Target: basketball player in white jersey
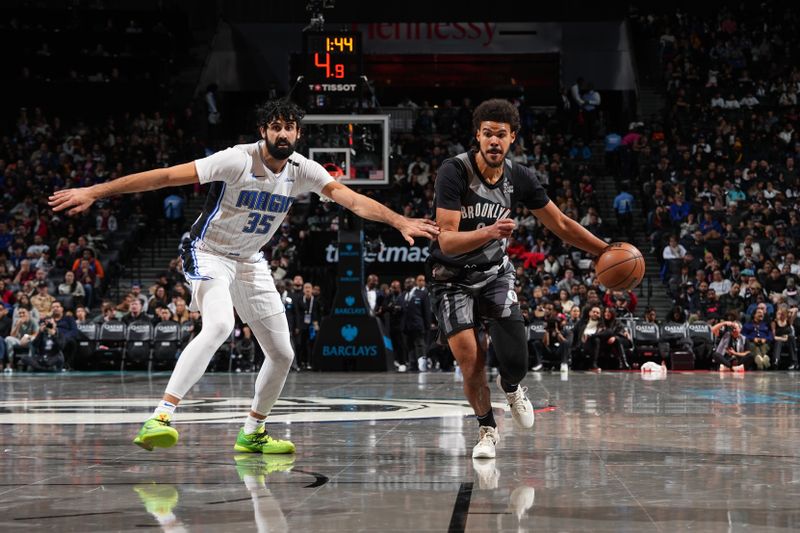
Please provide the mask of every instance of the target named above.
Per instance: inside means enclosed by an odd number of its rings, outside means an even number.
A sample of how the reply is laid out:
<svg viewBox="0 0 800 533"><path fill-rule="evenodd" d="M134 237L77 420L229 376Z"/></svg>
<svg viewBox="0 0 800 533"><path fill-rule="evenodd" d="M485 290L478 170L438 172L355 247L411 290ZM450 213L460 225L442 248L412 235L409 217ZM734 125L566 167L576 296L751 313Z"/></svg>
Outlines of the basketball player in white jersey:
<svg viewBox="0 0 800 533"><path fill-rule="evenodd" d="M54 211L67 211L70 216L85 211L99 198L198 183L211 184L205 206L192 228L190 240L182 247L183 270L192 287L192 306L201 310L204 327L181 354L160 403L133 441L142 448L171 447L178 441L178 434L170 422L176 406L204 373L212 356L230 334L234 325L234 305L240 317L250 326L265 354L265 360L257 378L251 410L237 438L235 449L242 452L293 453L295 444L267 436L264 421L282 390L294 356L284 307L271 275L269 264L260 251L280 226L296 197L309 192L326 196L359 216L393 226L413 245L413 237L436 238L438 227L430 220L407 218L333 180L321 165L294 152L304 111L289 100L272 100L258 110L258 126L262 139L256 143L239 145L192 162L130 175L90 187L57 191L49 199Z"/></svg>

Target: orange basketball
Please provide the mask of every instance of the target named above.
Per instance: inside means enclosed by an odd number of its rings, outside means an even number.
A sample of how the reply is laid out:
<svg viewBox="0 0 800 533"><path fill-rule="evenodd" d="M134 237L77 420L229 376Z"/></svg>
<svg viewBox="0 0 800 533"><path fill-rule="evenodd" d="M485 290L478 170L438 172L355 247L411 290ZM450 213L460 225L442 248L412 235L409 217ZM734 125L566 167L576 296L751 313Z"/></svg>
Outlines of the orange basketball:
<svg viewBox="0 0 800 533"><path fill-rule="evenodd" d="M610 245L597 260L595 268L596 274L601 284L611 290L627 290L632 289L640 284L645 274L645 261L640 251L633 245L623 242L617 242Z"/></svg>

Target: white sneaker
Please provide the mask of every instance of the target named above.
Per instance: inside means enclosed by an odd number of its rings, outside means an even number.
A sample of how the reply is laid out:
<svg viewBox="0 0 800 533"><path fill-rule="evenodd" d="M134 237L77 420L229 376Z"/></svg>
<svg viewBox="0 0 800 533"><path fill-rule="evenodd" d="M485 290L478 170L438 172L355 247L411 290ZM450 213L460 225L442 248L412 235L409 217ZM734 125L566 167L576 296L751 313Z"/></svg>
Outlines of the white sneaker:
<svg viewBox="0 0 800 533"><path fill-rule="evenodd" d="M732 370L735 372L744 372L745 370L745 369L743 364L738 364L740 365L733 366Z"/></svg>
<svg viewBox="0 0 800 533"><path fill-rule="evenodd" d="M499 440L499 433L496 428L489 426L481 426L479 430L479 440L473 449L472 457L475 459L491 459L495 458L496 453L495 451L496 445Z"/></svg>
<svg viewBox="0 0 800 533"><path fill-rule="evenodd" d="M418 368L419 372L426 372L427 370L427 358L425 357L419 357L418 360Z"/></svg>
<svg viewBox="0 0 800 533"><path fill-rule="evenodd" d="M402 373L406 372L407 370L407 366L404 364L400 364L397 368L398 371Z"/></svg>
<svg viewBox="0 0 800 533"><path fill-rule="evenodd" d="M484 490L492 490L498 487L500 474L497 468L495 459L473 459L473 466L478 482L478 488Z"/></svg>
<svg viewBox="0 0 800 533"><path fill-rule="evenodd" d="M563 373L568 373L569 371L569 367L567 363L561 363L560 368L560 372Z"/></svg>
<svg viewBox="0 0 800 533"><path fill-rule="evenodd" d="M518 428L530 428L534 426L535 417L532 405L526 394L527 388L519 385L514 393L507 393L502 389L501 382L501 376L498 375L496 381L497 385L506 397L511 411L512 417Z"/></svg>

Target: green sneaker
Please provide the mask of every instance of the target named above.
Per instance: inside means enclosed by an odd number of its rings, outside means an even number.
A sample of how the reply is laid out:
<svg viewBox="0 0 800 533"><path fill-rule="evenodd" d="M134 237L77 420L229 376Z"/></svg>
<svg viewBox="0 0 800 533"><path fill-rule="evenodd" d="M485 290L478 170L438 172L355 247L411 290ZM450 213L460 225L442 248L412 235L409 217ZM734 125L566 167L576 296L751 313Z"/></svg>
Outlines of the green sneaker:
<svg viewBox="0 0 800 533"><path fill-rule="evenodd" d="M151 452L156 447L168 448L175 445L179 438L178 433L171 425L169 415L162 414L157 417L148 419L143 425L133 442L137 445Z"/></svg>
<svg viewBox="0 0 800 533"><path fill-rule="evenodd" d="M173 508L178 504L179 498L179 494L175 487L171 485L161 485L153 483L154 484L138 485L134 486L134 491L138 494L146 509L150 513L154 515L161 516L171 513Z"/></svg>
<svg viewBox="0 0 800 533"><path fill-rule="evenodd" d="M234 448L235 451L242 452L248 452L268 454L290 454L295 452L295 447L293 443L288 441L274 439L268 435L263 425L259 430L251 434L245 434L244 427L240 429Z"/></svg>
<svg viewBox="0 0 800 533"><path fill-rule="evenodd" d="M267 454L255 455L251 453L244 453L233 456L236 464L236 469L240 477L244 482L246 476L258 478L262 483L265 477L275 472L287 472L291 471L294 465L294 455L282 454Z"/></svg>

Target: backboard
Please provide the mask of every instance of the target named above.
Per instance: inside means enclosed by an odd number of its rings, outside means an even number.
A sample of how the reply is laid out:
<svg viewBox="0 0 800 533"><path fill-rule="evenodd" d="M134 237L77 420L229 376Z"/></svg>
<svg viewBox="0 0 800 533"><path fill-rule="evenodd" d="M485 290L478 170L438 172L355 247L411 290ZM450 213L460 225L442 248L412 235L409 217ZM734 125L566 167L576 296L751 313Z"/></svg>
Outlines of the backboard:
<svg viewBox="0 0 800 533"><path fill-rule="evenodd" d="M303 142L299 148L305 156L322 164L335 179L349 186L381 186L389 184L389 137L389 115L306 115L301 124Z"/></svg>

